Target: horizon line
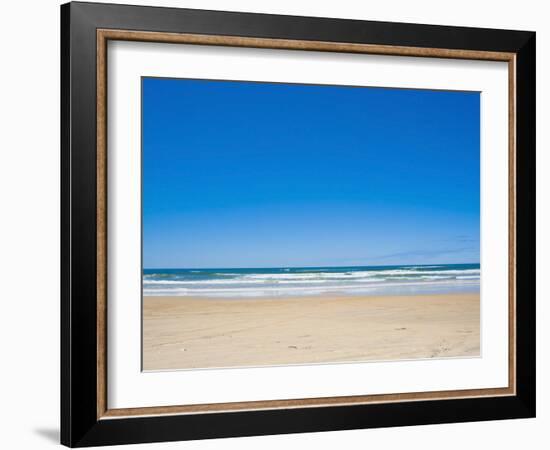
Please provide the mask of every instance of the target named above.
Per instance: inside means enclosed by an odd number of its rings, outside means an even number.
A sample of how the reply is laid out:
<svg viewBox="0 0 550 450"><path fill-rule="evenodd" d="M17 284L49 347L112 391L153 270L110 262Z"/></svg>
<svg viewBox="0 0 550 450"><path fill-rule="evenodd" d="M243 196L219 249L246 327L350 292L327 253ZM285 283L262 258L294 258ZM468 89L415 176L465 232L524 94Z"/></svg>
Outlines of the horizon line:
<svg viewBox="0 0 550 450"><path fill-rule="evenodd" d="M304 266L274 266L236 267L237 266L229 267L146 267L142 267L142 270L157 270L166 269L171 270L175 269L184 270L194 270L235 269L307 269L340 268L380 267L391 267L414 266L442 266L465 265L471 265L475 264L480 265L480 261L476 262L448 263L435 263L417 264L413 263L401 264L375 264L353 265L332 265L310 266L312 265Z"/></svg>

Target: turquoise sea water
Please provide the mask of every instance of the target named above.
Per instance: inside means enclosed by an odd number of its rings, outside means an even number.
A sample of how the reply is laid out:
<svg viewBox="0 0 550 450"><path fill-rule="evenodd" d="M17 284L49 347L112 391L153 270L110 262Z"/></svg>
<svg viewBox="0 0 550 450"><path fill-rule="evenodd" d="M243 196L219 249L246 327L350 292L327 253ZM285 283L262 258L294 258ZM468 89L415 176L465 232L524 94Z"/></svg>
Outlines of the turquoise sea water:
<svg viewBox="0 0 550 450"><path fill-rule="evenodd" d="M265 297L336 294L341 295L391 295L424 293L479 292L480 280L480 264L435 264L426 265L332 267L232 268L202 269L143 269L143 295L148 296L196 296L219 297Z"/></svg>

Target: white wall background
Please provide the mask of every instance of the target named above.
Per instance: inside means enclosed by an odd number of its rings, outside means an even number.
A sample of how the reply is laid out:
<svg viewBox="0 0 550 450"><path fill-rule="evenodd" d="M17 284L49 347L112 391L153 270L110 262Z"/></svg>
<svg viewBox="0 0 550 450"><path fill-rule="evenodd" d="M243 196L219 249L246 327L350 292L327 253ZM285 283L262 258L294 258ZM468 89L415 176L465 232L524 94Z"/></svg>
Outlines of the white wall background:
<svg viewBox="0 0 550 450"><path fill-rule="evenodd" d="M59 414L59 21L59 0L28 0L24 2L7 2L2 6L0 92L0 298L0 447L11 449L39 449L57 445ZM550 342L550 327L543 325L549 317L550 286L542 283L550 271L550 263L543 253L549 250L550 213L546 193L550 193L549 114L550 86L542 81L549 78L550 30L545 2L535 0L487 2L472 0L451 3L434 0L388 0L383 2L270 0L260 2L251 0L180 0L146 1L132 0L137 4L361 19L532 30L537 31L537 189L537 261L538 351L538 415L536 419L293 435L145 445L134 448L182 449L207 450L214 449L343 448L350 449L375 448L438 449L497 448L501 450L522 448L547 448L550 423L550 387L546 381L550 376L550 352L545 344Z"/></svg>

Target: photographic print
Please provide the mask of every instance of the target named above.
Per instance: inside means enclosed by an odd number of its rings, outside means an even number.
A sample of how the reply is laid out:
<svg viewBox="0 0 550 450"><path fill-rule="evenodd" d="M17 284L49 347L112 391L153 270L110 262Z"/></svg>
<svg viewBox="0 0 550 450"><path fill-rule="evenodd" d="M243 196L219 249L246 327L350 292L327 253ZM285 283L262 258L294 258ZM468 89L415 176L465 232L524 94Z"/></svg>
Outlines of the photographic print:
<svg viewBox="0 0 550 450"><path fill-rule="evenodd" d="M480 92L142 77L142 367L144 371L449 358L480 357Z"/></svg>
<svg viewBox="0 0 550 450"><path fill-rule="evenodd" d="M61 121L60 440L66 446L77 447L435 424L536 417L535 187L536 33L525 31L431 25L75 2L61 6Z"/></svg>

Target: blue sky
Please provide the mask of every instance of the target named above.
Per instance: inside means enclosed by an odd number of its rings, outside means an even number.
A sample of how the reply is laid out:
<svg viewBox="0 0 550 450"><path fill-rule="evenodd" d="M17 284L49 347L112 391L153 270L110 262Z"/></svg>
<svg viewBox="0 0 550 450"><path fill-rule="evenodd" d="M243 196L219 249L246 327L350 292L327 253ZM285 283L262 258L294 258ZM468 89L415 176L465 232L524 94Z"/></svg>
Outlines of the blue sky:
<svg viewBox="0 0 550 450"><path fill-rule="evenodd" d="M199 80L143 78L143 268L199 268L374 265L452 263L479 263L480 179L480 115L479 93Z"/></svg>

